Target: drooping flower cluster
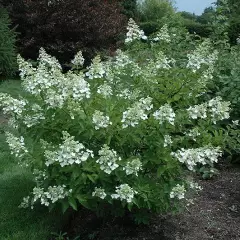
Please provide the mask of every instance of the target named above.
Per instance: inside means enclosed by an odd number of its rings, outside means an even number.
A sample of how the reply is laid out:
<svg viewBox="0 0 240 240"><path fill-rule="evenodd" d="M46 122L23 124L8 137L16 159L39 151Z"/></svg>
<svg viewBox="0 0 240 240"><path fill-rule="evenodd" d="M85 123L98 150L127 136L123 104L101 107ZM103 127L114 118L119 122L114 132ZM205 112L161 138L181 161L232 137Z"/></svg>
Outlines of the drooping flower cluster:
<svg viewBox="0 0 240 240"><path fill-rule="evenodd" d="M97 110L96 110L93 115L92 120L95 126L96 131L97 130L101 128L106 128L110 125L112 125L112 121L111 123L109 116L105 116L103 115L104 113Z"/></svg>
<svg viewBox="0 0 240 240"><path fill-rule="evenodd" d="M83 144L75 140L73 136L70 136L67 132L63 132L63 143L59 145L58 149L54 151L49 150L45 150L44 154L46 159L46 163L45 161L46 166L48 166L55 163L59 163L61 167L74 164L80 164L85 161L90 157L94 157L93 153L92 151L85 148Z"/></svg>
<svg viewBox="0 0 240 240"><path fill-rule="evenodd" d="M109 174L114 170L119 167L119 164L117 162L121 160L121 157L118 156L116 151L111 149L110 148L109 146L105 145L98 151L98 153L100 157L96 162L100 165L100 169L106 173Z"/></svg>
<svg viewBox="0 0 240 240"><path fill-rule="evenodd" d="M83 58L82 51L81 51L77 52L77 53L74 57L74 58L71 62L74 66L78 68L83 66L85 59Z"/></svg>
<svg viewBox="0 0 240 240"><path fill-rule="evenodd" d="M127 35L126 33L127 38L125 40L126 43L132 42L134 40L142 39L146 40L147 38L144 33L142 29L141 31L139 27L136 23L131 17L128 22L127 31L128 29Z"/></svg>
<svg viewBox="0 0 240 240"><path fill-rule="evenodd" d="M71 190L66 190L66 186L64 185L61 185L57 186L49 186L47 190L45 192L45 189L40 187L34 187L33 190L32 195L33 195L32 199L30 196L24 198L22 203L21 203L20 207L25 208L29 206L30 205L32 209L35 202L36 203L39 199L41 204L41 205L48 206L51 204L49 203L54 203L61 199L63 199L68 196L71 192Z"/></svg>
<svg viewBox="0 0 240 240"><path fill-rule="evenodd" d="M193 69L191 70L194 72L195 72L199 69L200 69L203 64L210 66L212 66L215 62L216 61L218 56L218 52L215 50L212 54L211 51L211 43L209 39L207 39L201 43L192 53L187 55L188 59L187 68Z"/></svg>
<svg viewBox="0 0 240 240"><path fill-rule="evenodd" d="M127 184L121 184L121 185L116 187L116 194L112 194L111 197L114 199L118 199L122 201L126 200L129 203L131 203L134 197L134 195L138 193L138 192L133 189Z"/></svg>
<svg viewBox="0 0 240 240"><path fill-rule="evenodd" d="M179 200L184 199L186 190L184 186L184 185L177 184L175 187L173 187L172 191L170 193L170 198L178 198Z"/></svg>
<svg viewBox="0 0 240 240"><path fill-rule="evenodd" d="M92 196L94 196L98 197L102 199L103 199L108 195L104 192L106 191L102 188L95 187L94 192L93 191Z"/></svg>
<svg viewBox="0 0 240 240"><path fill-rule="evenodd" d="M25 145L24 138L22 135L20 138L16 137L11 133L10 132L6 132L6 141L8 144L11 151L11 154L18 158L21 158L25 156L28 152L28 151Z"/></svg>
<svg viewBox="0 0 240 240"><path fill-rule="evenodd" d="M145 98L141 98L138 102L134 103L132 107L129 107L127 111L123 112L123 117L121 122L123 123L123 128L127 128L129 126L136 127L134 126L138 125L141 120L146 120L148 117L146 110L147 111L151 110L153 107L152 102L152 98L149 97Z"/></svg>
<svg viewBox="0 0 240 240"><path fill-rule="evenodd" d="M171 38L168 30L168 26L169 25L165 24L164 25L157 34L155 38L154 37L153 41L161 41L169 43L171 40Z"/></svg>
<svg viewBox="0 0 240 240"><path fill-rule="evenodd" d="M88 67L87 68L88 70L85 75L90 79L101 78L103 77L106 72L103 64L101 61L101 59L99 55L98 55L92 60L92 64Z"/></svg>
<svg viewBox="0 0 240 240"><path fill-rule="evenodd" d="M134 159L130 161L127 162L126 166L123 167L123 170L125 170L126 174L129 175L133 174L137 176L138 176L138 172L142 169L142 165L141 161L137 158L135 159Z"/></svg>
<svg viewBox="0 0 240 240"><path fill-rule="evenodd" d="M164 147L166 147L172 144L173 143L172 139L170 135L165 135L164 138Z"/></svg>
<svg viewBox="0 0 240 240"><path fill-rule="evenodd" d="M175 114L173 110L169 104L166 104L162 106L155 112L154 111L153 117L157 120L158 120L160 124L163 124L164 122L168 122L173 125L174 125L175 118Z"/></svg>
<svg viewBox="0 0 240 240"><path fill-rule="evenodd" d="M197 164L201 164L204 165L210 163L214 163L218 162L218 159L221 155L222 157L222 152L219 147L213 148L215 147L203 147L199 148L191 149L186 149L182 148L175 153L170 154L177 159L178 159L179 162L184 163L185 163L189 170L194 170L194 168Z"/></svg>
<svg viewBox="0 0 240 240"><path fill-rule="evenodd" d="M9 95L5 93L0 93L0 107L2 107L3 113L7 115L13 116L17 118L21 116L23 111L24 111L26 104L27 106L27 101L23 99L17 99L13 98Z"/></svg>

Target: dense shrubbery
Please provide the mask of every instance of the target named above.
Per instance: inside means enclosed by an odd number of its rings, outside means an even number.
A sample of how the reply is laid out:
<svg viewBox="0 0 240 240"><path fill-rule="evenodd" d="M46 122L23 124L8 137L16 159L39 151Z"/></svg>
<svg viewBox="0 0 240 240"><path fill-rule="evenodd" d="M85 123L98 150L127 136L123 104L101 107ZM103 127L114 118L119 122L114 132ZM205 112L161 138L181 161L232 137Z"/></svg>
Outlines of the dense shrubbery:
<svg viewBox="0 0 240 240"><path fill-rule="evenodd" d="M166 25L153 37L147 38L134 22L130 19L126 41L126 52L117 51L116 56L103 63L97 55L86 70L79 71L84 61L80 51L72 62L75 66L73 70L63 74L60 65L56 59L50 56L41 48L38 66L34 67L19 56L19 62L23 87L31 95L27 98L15 99L6 94L0 94L1 106L4 112L10 116L9 126L14 128L6 133L7 141L13 155L17 157L20 164L31 168L35 176L36 186L30 196L25 198L21 206L33 206L38 202L50 208L61 202L64 211L71 206L75 209L80 205L105 214L110 211L115 215L121 215L126 209L136 212L141 211L164 212L176 209L179 201L187 200L187 190L199 187L188 179L187 169L192 171L202 166L212 166L222 154L221 147L224 143L225 129L220 129L216 123L229 117L229 102L225 102L219 97L204 101L205 93L212 78L213 69L218 54L209 40L201 41L192 41L191 35L179 31L175 28L168 29Z"/></svg>
<svg viewBox="0 0 240 240"><path fill-rule="evenodd" d="M26 57L36 59L39 47L43 47L52 54L58 57L61 63L69 62L74 55L76 49L82 49L85 55L92 56L97 51L114 47L126 25L126 17L121 13L122 9L118 1L111 1L93 0L87 1L83 0L47 1L43 0L35 1L22 0L21 4L17 1L13 1L7 4L14 24L18 26L17 30L20 34L19 51Z"/></svg>
<svg viewBox="0 0 240 240"><path fill-rule="evenodd" d="M14 31L10 29L10 18L9 20L8 14L6 10L0 6L0 76L3 75L10 75L14 74L17 68L16 56L15 47L16 35Z"/></svg>

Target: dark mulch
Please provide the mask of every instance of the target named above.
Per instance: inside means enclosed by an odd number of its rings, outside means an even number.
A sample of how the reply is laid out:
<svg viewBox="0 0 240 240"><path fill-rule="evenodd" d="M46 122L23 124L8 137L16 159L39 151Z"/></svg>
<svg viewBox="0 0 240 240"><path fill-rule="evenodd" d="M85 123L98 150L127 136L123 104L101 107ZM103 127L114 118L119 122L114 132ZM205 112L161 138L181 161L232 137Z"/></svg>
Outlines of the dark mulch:
<svg viewBox="0 0 240 240"><path fill-rule="evenodd" d="M236 167L223 165L220 170L220 175L211 180L199 180L199 184L204 188L195 199L195 204L190 206L183 212L179 214L165 217L160 216L154 218L149 226L138 226L133 224L130 219L115 220L105 223L88 212L82 212L73 219L65 230L72 236L81 236L80 239L89 240L87 239L104 240L207 240L211 239L218 240L240 240L240 169Z"/></svg>

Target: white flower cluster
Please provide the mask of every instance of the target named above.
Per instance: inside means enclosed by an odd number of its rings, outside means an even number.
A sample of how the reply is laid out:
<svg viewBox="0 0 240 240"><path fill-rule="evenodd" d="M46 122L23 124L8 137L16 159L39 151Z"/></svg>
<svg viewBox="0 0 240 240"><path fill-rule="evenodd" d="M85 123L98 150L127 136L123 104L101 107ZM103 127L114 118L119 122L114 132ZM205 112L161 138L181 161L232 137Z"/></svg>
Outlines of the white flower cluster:
<svg viewBox="0 0 240 240"><path fill-rule="evenodd" d="M239 124L239 120L232 120L233 125L238 126Z"/></svg>
<svg viewBox="0 0 240 240"><path fill-rule="evenodd" d="M110 149L110 147L105 144L98 152L98 153L100 157L96 162L100 165L100 169L106 173L109 174L114 170L120 166L116 163L121 160L121 157L118 156L116 151Z"/></svg>
<svg viewBox="0 0 240 240"><path fill-rule="evenodd" d="M157 34L157 36L152 40L156 42L158 41L161 41L169 43L171 40L171 38L168 30L168 26L169 25L165 24L164 25Z"/></svg>
<svg viewBox="0 0 240 240"><path fill-rule="evenodd" d="M187 109L188 113L190 118L194 119L203 118L201 119L207 118L207 113L209 113L214 124L215 122L220 120L227 119L231 116L229 115L230 107L230 102L221 101L223 100L222 99L221 97L217 97L213 99L212 99L207 103L203 103L203 104L192 106Z"/></svg>
<svg viewBox="0 0 240 240"><path fill-rule="evenodd" d="M98 92L99 94L103 95L104 98L106 98L112 95L113 95L112 87L105 81L104 84L100 85L97 90L97 94Z"/></svg>
<svg viewBox="0 0 240 240"><path fill-rule="evenodd" d="M127 175L129 175L133 174L137 176L138 176L138 173L141 169L142 171L142 165L141 161L137 158L135 159L131 160L133 161L128 161L125 167L123 167L123 170L125 170Z"/></svg>
<svg viewBox="0 0 240 240"><path fill-rule="evenodd" d="M141 31L139 27L136 23L131 17L128 22L127 31L128 29L127 35L126 33L127 38L125 40L126 43L132 42L134 40L142 39L146 40L147 38L144 33L142 29Z"/></svg>
<svg viewBox="0 0 240 240"><path fill-rule="evenodd" d="M36 183L40 184L44 182L44 180L48 179L47 178L47 174L46 170L42 171L44 170L34 169L33 173Z"/></svg>
<svg viewBox="0 0 240 240"><path fill-rule="evenodd" d="M215 62L216 61L218 56L218 52L215 50L212 54L211 51L211 43L209 39L208 39L204 41L193 51L193 53L187 55L188 59L187 68L193 69L191 70L194 72L201 68L202 64L209 65L207 66L212 66Z"/></svg>
<svg viewBox="0 0 240 240"><path fill-rule="evenodd" d="M138 98L139 98L140 92L138 89L133 89L135 90L131 91L128 89L124 89L122 90L121 91L121 92L117 94L117 96L124 99L135 100Z"/></svg>
<svg viewBox="0 0 240 240"><path fill-rule="evenodd" d="M175 115L174 111L173 110L169 104L166 104L162 106L155 112L154 111L153 117L157 120L158 120L160 124L161 124L166 121L173 125L174 125Z"/></svg>
<svg viewBox="0 0 240 240"><path fill-rule="evenodd" d="M116 187L116 194L112 194L111 197L114 199L120 199L121 201L125 200L129 203L131 203L134 197L134 195L138 193L138 192L133 189L127 184L121 184L121 185Z"/></svg>
<svg viewBox="0 0 240 240"><path fill-rule="evenodd" d="M128 55L119 49L116 52L117 55L116 56L114 63L114 68L119 71L120 74L120 70L121 70L128 65L133 63L132 59L131 61Z"/></svg>
<svg viewBox="0 0 240 240"><path fill-rule="evenodd" d="M24 89L32 94L37 96L41 95L48 106L48 108L62 108L65 102L70 98L72 98L76 101L80 101L84 98L90 98L90 86L84 78L83 73L76 74L70 71L66 74L63 74L62 71L61 66L57 60L46 53L44 49L41 48L39 54L39 63L37 69L32 68L30 64L26 62L20 57L18 57L19 61L20 74L23 81L23 85Z"/></svg>
<svg viewBox="0 0 240 240"><path fill-rule="evenodd" d="M215 147L200 147L202 148L190 149L185 149L183 148L175 153L171 153L171 155L177 159L178 159L179 162L184 163L185 163L189 170L194 170L194 167L199 163L204 165L208 163L211 163L218 162L218 159L221 155L222 157L222 152L219 147L213 148Z"/></svg>
<svg viewBox="0 0 240 240"><path fill-rule="evenodd" d="M45 118L42 108L37 104L33 104L31 108L31 114L27 114L23 116L23 123L26 124L27 127L31 127L39 123L40 121L45 119Z"/></svg>
<svg viewBox="0 0 240 240"><path fill-rule="evenodd" d="M95 129L97 130L101 128L106 128L110 125L112 125L112 121L111 123L109 116L105 116L104 117L103 112L96 110L93 115L92 120L95 125Z"/></svg>
<svg viewBox="0 0 240 240"><path fill-rule="evenodd" d="M6 132L6 141L8 144L11 151L11 154L18 158L21 158L25 156L28 151L25 145L24 139L22 135L20 138L16 137L11 133L10 132Z"/></svg>
<svg viewBox="0 0 240 240"><path fill-rule="evenodd" d="M198 128L194 128L185 133L185 135L191 138L195 141L196 141L196 139L199 135L200 137L200 133Z"/></svg>
<svg viewBox="0 0 240 240"><path fill-rule="evenodd" d="M172 191L170 193L170 198L178 198L179 200L184 199L186 190L184 186L184 185L177 184L175 187L173 187Z"/></svg>
<svg viewBox="0 0 240 240"><path fill-rule="evenodd" d="M159 69L169 69L171 68L170 64L176 62L172 59L168 59L162 51L160 51L157 56L155 63L154 63L156 68Z"/></svg>
<svg viewBox="0 0 240 240"><path fill-rule="evenodd" d="M94 196L98 197L102 199L106 199L104 198L108 195L104 192L106 191L102 188L99 188L95 187L94 192L93 191L92 196Z"/></svg>
<svg viewBox="0 0 240 240"><path fill-rule="evenodd" d="M164 147L166 147L172 144L173 143L172 139L170 135L165 135L164 138Z"/></svg>
<svg viewBox="0 0 240 240"><path fill-rule="evenodd" d="M148 111L152 109L153 107L152 102L152 98L148 97L146 98L141 98L138 102L134 103L132 107L129 107L127 111L123 112L123 117L121 122L123 123L123 128L128 128L126 127L130 126L134 127L139 124L140 120L146 120L148 117L146 111Z"/></svg>
<svg viewBox="0 0 240 240"><path fill-rule="evenodd" d="M187 110L190 118L194 119L203 118L201 119L207 118L207 105L208 104L204 103L202 104L201 104L189 107Z"/></svg>
<svg viewBox="0 0 240 240"><path fill-rule="evenodd" d="M84 74L90 79L99 78L102 78L106 72L103 64L101 61L101 59L99 55L98 55L92 60L92 64L88 67L87 66L88 71Z"/></svg>
<svg viewBox="0 0 240 240"><path fill-rule="evenodd" d="M71 62L74 66L78 68L83 66L85 59L83 58L82 51L78 51L80 52L76 52L78 53L75 55L73 60L71 60Z"/></svg>
<svg viewBox="0 0 240 240"><path fill-rule="evenodd" d="M9 95L5 93L0 93L0 107L2 107L3 113L8 115L17 117L17 118L21 116L23 111L25 110L25 106L27 105L27 101L23 99L21 100L13 98Z"/></svg>
<svg viewBox="0 0 240 240"><path fill-rule="evenodd" d="M79 142L74 140L74 137L69 135L67 132L63 132L63 140L64 140L62 144L60 144L58 150L55 151L45 150L44 154L46 158L46 163L45 161L46 166L48 166L56 162L58 162L61 166L62 167L69 165L76 164L80 164L85 161L90 157L94 157L93 153L92 151L85 148L83 144Z"/></svg>
<svg viewBox="0 0 240 240"><path fill-rule="evenodd" d="M220 120L227 119L230 117L229 110L230 112L230 107L229 107L231 103L229 102L222 101L222 99L221 97L217 97L213 99L211 99L208 103L209 111L212 119L214 123L215 123Z"/></svg>
<svg viewBox="0 0 240 240"><path fill-rule="evenodd" d="M33 196L31 200L30 196L23 198L23 201L20 206L22 208L26 208L30 206L33 208L34 203L40 200L41 205L48 206L51 204L49 203L54 203L61 199L63 199L68 196L71 192L73 190L66 190L66 186L65 185L61 185L57 186L49 186L46 192L44 189L45 188L38 187L34 187L33 192L32 191Z"/></svg>

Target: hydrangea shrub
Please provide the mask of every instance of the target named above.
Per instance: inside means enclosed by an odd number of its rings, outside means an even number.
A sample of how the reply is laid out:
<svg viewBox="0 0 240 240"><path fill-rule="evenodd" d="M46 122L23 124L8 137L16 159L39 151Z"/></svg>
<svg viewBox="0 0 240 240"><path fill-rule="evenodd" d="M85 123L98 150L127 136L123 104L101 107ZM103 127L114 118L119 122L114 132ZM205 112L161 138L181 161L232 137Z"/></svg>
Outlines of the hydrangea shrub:
<svg viewBox="0 0 240 240"><path fill-rule="evenodd" d="M60 65L56 58L49 56L44 49L40 49L38 66L34 67L19 56L18 60L23 87L30 97L15 99L4 93L0 94L0 104L5 114L9 115L9 130L6 135L10 150L18 159L19 163L32 169L36 184L32 192L22 202L21 207L33 207L38 203L51 207L60 202L64 210L70 207L78 209L79 205L98 211L111 205L115 215L118 209L128 209L134 211L143 209L155 212L165 212L175 208L178 202L184 200L189 189L194 188L199 189L197 185L186 180L188 176L187 171L195 171L197 167L215 163L222 154L221 139L215 137L214 133L218 132L215 123L229 117L230 104L218 97L205 102L203 96L206 91L217 56L209 40L204 41L184 54L170 53L171 45L175 45L175 41L182 38L165 26L156 36L147 38L134 22L130 19L127 36L127 51L117 50L116 56L103 62L97 55L87 69L79 71L84 62L81 52L77 54L72 63L76 65L71 72L63 73ZM186 43L189 36L185 36Z"/></svg>

